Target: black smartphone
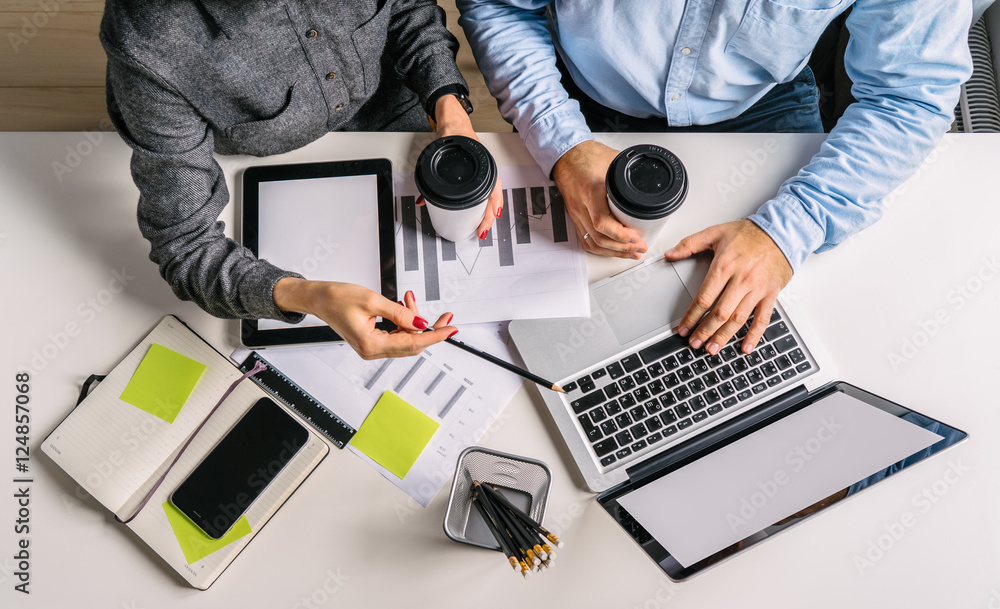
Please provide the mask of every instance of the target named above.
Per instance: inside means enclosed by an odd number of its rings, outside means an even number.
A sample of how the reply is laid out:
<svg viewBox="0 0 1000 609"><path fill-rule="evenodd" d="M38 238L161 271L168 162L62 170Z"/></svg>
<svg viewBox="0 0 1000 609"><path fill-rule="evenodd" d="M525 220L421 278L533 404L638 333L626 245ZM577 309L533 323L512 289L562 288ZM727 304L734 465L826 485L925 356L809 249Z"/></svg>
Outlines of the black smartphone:
<svg viewBox="0 0 1000 609"><path fill-rule="evenodd" d="M292 416L270 399L262 398L253 405L174 491L170 499L173 504L208 535L216 540L222 538L306 443L309 437L308 431Z"/></svg>

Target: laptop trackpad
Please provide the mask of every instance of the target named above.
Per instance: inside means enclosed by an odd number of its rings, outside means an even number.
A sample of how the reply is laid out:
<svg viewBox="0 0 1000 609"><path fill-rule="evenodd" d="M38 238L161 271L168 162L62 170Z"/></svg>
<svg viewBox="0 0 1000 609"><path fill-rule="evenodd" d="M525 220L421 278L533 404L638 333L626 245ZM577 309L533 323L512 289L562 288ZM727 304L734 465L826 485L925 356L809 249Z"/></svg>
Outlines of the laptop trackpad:
<svg viewBox="0 0 1000 609"><path fill-rule="evenodd" d="M635 340L668 327L682 317L693 298L672 264L661 259L649 264L643 264L622 273L609 282L592 290L595 303L607 316L609 325L620 344L625 345Z"/></svg>

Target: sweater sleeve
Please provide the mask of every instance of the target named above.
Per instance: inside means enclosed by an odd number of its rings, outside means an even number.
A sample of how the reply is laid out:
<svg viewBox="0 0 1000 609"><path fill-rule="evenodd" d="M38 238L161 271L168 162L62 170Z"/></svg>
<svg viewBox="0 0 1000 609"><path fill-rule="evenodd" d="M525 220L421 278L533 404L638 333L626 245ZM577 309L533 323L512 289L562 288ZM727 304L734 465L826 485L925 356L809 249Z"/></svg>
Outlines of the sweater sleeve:
<svg viewBox="0 0 1000 609"><path fill-rule="evenodd" d="M249 250L224 235L224 223L217 218L230 199L223 172L213 155L213 134L211 128L189 103L168 84L130 57L108 52L107 93L109 114L119 134L132 149L131 172L140 193L137 215L140 231L151 244L150 259L158 265L160 273L180 299L193 301L206 311L217 317L254 319L271 318L293 323L300 321L304 315L280 311L274 301L273 288L280 278L297 275L255 258Z"/></svg>
<svg viewBox="0 0 1000 609"><path fill-rule="evenodd" d="M458 42L445 26L445 12L432 0L397 1L393 6L389 24L387 53L395 64L396 70L408 88L418 95L422 108L426 106L429 97L440 88L447 85L458 84L469 89L456 63Z"/></svg>

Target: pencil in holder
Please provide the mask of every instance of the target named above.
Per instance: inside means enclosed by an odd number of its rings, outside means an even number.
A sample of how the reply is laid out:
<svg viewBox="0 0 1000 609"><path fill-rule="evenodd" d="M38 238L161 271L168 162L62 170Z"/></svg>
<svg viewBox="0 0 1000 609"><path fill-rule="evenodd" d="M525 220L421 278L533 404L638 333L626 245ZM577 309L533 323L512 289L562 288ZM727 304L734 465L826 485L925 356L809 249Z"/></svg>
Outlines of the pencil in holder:
<svg viewBox="0 0 1000 609"><path fill-rule="evenodd" d="M453 541L498 551L502 550L486 523L472 504L472 498L475 492L474 480L492 485L514 506L540 524L543 520L551 482L551 472L544 462L477 447L470 447L463 451L459 457L449 500L444 519L444 532Z"/></svg>

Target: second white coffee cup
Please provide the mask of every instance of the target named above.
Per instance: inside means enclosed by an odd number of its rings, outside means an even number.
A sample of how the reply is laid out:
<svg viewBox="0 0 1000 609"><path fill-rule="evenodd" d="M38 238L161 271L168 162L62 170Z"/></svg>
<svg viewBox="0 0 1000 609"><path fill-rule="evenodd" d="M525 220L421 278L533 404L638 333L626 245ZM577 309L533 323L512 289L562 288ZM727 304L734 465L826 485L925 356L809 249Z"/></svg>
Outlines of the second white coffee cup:
<svg viewBox="0 0 1000 609"><path fill-rule="evenodd" d="M681 206L689 189L686 171L679 158L667 149L655 145L643 144L624 149L612 162L606 175L606 187L610 211L622 224L636 230L648 245L662 230L669 216Z"/></svg>

